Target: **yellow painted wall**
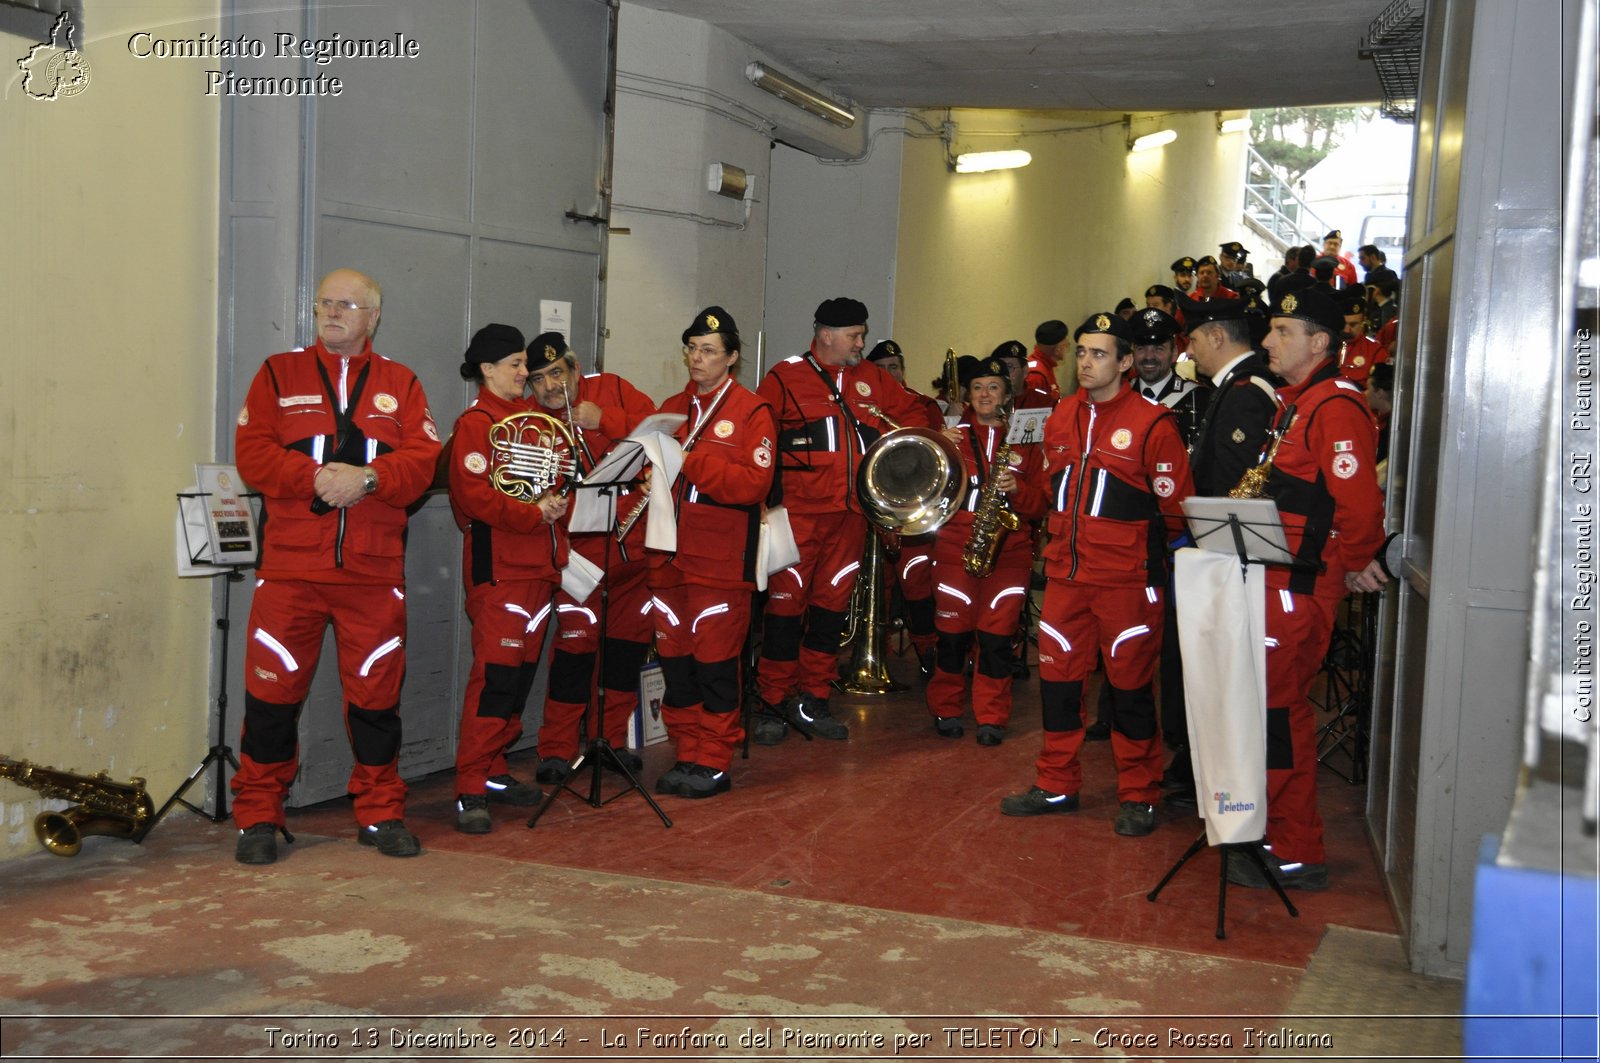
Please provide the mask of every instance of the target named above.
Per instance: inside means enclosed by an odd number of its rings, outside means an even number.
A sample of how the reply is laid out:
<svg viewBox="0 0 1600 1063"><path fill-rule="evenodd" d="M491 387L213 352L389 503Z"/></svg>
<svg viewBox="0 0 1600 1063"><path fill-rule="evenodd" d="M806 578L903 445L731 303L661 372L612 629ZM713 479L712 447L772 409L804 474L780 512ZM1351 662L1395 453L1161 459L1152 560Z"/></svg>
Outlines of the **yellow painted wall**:
<svg viewBox="0 0 1600 1063"><path fill-rule="evenodd" d="M6 269L0 289L0 458L7 466L0 488L0 645L0 753L61 768L144 777L157 804L181 781L210 745L211 581L179 581L174 569L174 494L193 482L195 462L213 460L217 300L218 100L206 97L196 63L138 61L128 53L127 38L140 29L185 36L218 31L216 0L88 0L77 46L90 63L90 82L80 94L47 102L26 97L16 63L36 42L0 32L0 231L5 233ZM30 825L43 803L34 792L0 781L0 858L39 852Z"/></svg>
<svg viewBox="0 0 1600 1063"><path fill-rule="evenodd" d="M1009 338L1032 346L1034 328L1042 321L1058 317L1074 328L1092 312L1111 309L1125 295L1143 307L1143 291L1151 283L1172 283L1168 265L1182 255L1216 254L1220 243L1237 239L1252 249L1258 272L1269 276L1279 263L1241 223L1243 134L1218 135L1214 112L1134 118L1135 134L1172 127L1179 139L1155 151L1128 154L1121 113L954 111L954 152L1023 149L1032 153L1030 166L982 174L954 174L947 164L945 143L934 137L907 137L902 172L894 337L909 353L908 377L921 389L937 374L947 346L962 354L985 354ZM946 112L921 112L928 125L912 129L940 128ZM1070 383L1070 362L1063 366L1062 385Z"/></svg>

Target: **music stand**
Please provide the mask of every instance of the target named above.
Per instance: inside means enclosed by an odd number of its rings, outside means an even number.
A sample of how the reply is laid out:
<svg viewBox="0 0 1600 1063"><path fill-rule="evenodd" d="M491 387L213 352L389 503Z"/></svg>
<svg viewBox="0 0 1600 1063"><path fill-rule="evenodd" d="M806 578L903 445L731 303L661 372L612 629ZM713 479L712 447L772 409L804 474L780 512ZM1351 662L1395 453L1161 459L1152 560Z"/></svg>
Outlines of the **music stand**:
<svg viewBox="0 0 1600 1063"><path fill-rule="evenodd" d="M586 479L574 485L578 491L593 490L604 515L602 520L604 541L603 572L598 587L600 597L596 629L597 645L590 704L594 709L595 728L583 749L569 762L567 778L548 791L525 825L531 830L564 790L583 797L571 784L586 766L590 772L587 802L595 809L637 791L668 829L673 825L670 819L605 737L605 699L602 687L605 675L605 651L609 609L610 569L619 488L635 482L638 470L643 464L642 447L624 448L625 439L593 468ZM627 787L608 797L602 798L601 768L610 766L627 781Z"/></svg>
<svg viewBox="0 0 1600 1063"><path fill-rule="evenodd" d="M1196 498L1185 499L1182 505L1198 548L1236 557L1240 566L1240 580L1246 579L1250 565L1264 566L1271 564L1302 568L1310 567L1289 554L1276 504L1272 499ZM1216 938L1226 939L1225 922L1229 861L1234 853L1252 862L1293 919L1300 915L1262 857L1260 837L1253 840L1219 842L1219 885ZM1221 837L1221 827L1212 823L1209 802L1202 802L1201 809L1208 826L1146 896L1151 903L1189 860L1207 845L1214 831ZM1206 778L1201 744L1190 742L1197 781ZM1205 715L1205 701L1190 697L1190 735L1196 734L1197 715ZM1262 775L1258 788L1264 805L1264 755L1259 769ZM1255 653L1264 652L1264 646L1251 650Z"/></svg>
<svg viewBox="0 0 1600 1063"><path fill-rule="evenodd" d="M177 804L220 825L228 818L225 766L238 771L240 766L235 753L226 742L227 691L232 585L244 580L244 571L258 563L253 550L249 562L226 562L218 560L214 537L208 536L197 542L196 525L204 525L209 529L203 499L211 497L214 492L198 490L177 493L179 509L178 522L183 538L182 550L186 557L180 559L180 575L223 575L223 605L215 625L220 634L218 662L219 679L215 701L216 737L205 756L132 840L139 844ZM214 809L210 814L184 797L187 792L214 764L216 771ZM251 523L249 540L253 547L257 542L259 524L254 510L260 493L242 493L237 497L250 500L246 518Z"/></svg>

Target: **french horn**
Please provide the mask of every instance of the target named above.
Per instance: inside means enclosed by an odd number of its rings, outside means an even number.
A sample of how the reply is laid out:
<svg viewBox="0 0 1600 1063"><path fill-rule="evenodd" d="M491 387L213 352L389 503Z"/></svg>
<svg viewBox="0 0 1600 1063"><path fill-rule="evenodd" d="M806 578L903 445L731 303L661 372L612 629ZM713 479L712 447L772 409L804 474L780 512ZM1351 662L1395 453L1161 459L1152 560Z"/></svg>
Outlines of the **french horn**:
<svg viewBox="0 0 1600 1063"><path fill-rule="evenodd" d="M493 424L489 431L491 483L498 491L520 501L532 503L548 492L564 494L570 487L576 471L575 442L571 430L560 419L544 412L524 411L509 416Z"/></svg>

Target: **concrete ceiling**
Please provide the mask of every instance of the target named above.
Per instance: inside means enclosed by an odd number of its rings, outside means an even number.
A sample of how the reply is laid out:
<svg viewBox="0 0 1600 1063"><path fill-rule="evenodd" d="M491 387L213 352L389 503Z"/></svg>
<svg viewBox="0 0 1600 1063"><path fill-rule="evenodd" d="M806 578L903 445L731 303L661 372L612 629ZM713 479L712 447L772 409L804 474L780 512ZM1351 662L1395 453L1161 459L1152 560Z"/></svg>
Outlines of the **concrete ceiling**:
<svg viewBox="0 0 1600 1063"><path fill-rule="evenodd" d="M768 53L791 73L863 107L948 107L1173 111L1328 105L1376 101L1382 94L1373 64L1357 57L1359 42L1390 0L1033 0L631 0L643 6L706 21Z"/></svg>

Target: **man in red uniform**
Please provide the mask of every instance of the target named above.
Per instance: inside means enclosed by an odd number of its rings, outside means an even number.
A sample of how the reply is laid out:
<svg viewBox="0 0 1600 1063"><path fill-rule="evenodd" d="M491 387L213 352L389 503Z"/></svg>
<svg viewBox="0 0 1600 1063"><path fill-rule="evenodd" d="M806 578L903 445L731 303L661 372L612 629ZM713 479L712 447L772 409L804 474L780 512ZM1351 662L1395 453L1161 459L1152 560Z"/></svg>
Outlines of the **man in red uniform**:
<svg viewBox="0 0 1600 1063"><path fill-rule="evenodd" d="M937 633L935 628L932 571L933 535L901 537L899 551L890 571L899 582L905 607L907 628L922 678L927 679L932 674ZM923 403L926 418L933 423L943 423L943 412L936 401L913 390L906 381L903 350L890 338L880 342L867 354L867 360L878 365Z"/></svg>
<svg viewBox="0 0 1600 1063"><path fill-rule="evenodd" d="M598 657L604 656L600 681L605 740L625 765L637 773L643 762L625 748L628 722L638 703L639 674L654 634L648 613L650 601L643 521L636 521L622 543L609 531L571 535L571 548L604 573L601 584L583 602L560 590L555 597L556 639L543 718L538 735L538 782L556 784L565 782L579 749L579 726L588 709ZM529 343L529 390L540 409L569 423L576 440L575 454L580 474L586 476L613 446L656 409L653 401L621 377L608 373L580 375L576 356L559 332L548 332ZM611 507L614 526L629 515L645 496L623 487ZM601 620L605 627L604 654L599 655ZM594 737L598 721L590 719L587 734Z"/></svg>
<svg viewBox="0 0 1600 1063"><path fill-rule="evenodd" d="M1219 264L1214 257L1207 255L1200 259L1196 266L1196 286L1195 297L1196 301L1204 302L1216 298L1238 299L1238 292L1221 284Z"/></svg>
<svg viewBox="0 0 1600 1063"><path fill-rule="evenodd" d="M1317 288L1288 293L1274 310L1265 344L1271 370L1284 380L1276 429L1283 433L1265 493L1278 503L1290 552L1307 566L1303 569L1269 568L1267 583L1267 865L1283 886L1319 890L1329 885L1316 791L1316 721L1307 695L1326 653L1338 604L1359 582L1384 543L1382 499L1375 476L1376 427L1358 386L1340 376L1334 357L1343 320L1336 296ZM1250 861L1230 859L1230 881L1263 888L1267 883Z"/></svg>
<svg viewBox="0 0 1600 1063"><path fill-rule="evenodd" d="M1044 556L1047 585L1039 626L1039 665L1044 734L1033 788L1001 800L1002 813L1021 817L1076 811L1082 775L1078 757L1084 738L1081 708L1083 683L1101 655L1116 707L1111 744L1118 775L1117 834L1138 837L1154 830L1154 805L1162 775L1162 752L1152 686L1162 638L1167 543L1182 524L1180 500L1193 493L1187 456L1170 411L1135 394L1125 380L1133 361L1131 328L1112 313L1092 315L1076 332L1079 391L1058 406L1045 427L1044 458L1051 491Z"/></svg>
<svg viewBox="0 0 1600 1063"><path fill-rule="evenodd" d="M729 791L732 751L743 738L740 716L742 680L740 663L749 626L760 522L773 477L777 428L769 405L730 376L741 349L735 320L720 306L703 309L682 335L690 380L684 390L664 400L662 411L687 415L675 434L684 451L681 471L672 489L677 519L676 553L651 552L652 616L666 687L662 714L676 750L676 763L656 781L656 792L701 800Z"/></svg>
<svg viewBox="0 0 1600 1063"><path fill-rule="evenodd" d="M1004 407L1010 395L1010 380L1000 359L961 358L958 372L969 399L961 423L943 431L959 448L969 482L960 507L937 533L933 556L937 602L938 649L936 670L926 689L926 701L938 735L948 738L962 737L964 673L977 645L971 697L979 746L1000 745L1011 714L1013 673L1012 647L1032 571L1034 545L1029 522L1044 514L1045 494L1039 444L1016 444L1001 458L1007 430ZM973 535L976 510L990 481L1005 497L1006 508L1023 520L1020 528L1004 535L988 574L974 574L965 567L964 554Z"/></svg>
<svg viewBox="0 0 1600 1063"><path fill-rule="evenodd" d="M544 645L555 594L567 556L567 539L560 523L568 502L547 484L536 494L528 484L529 497L513 497L496 487L494 477L509 456L494 444L507 418L525 418L537 409L525 396L528 364L521 333L508 325L488 325L474 334L459 375L480 385L474 402L457 418L451 439L447 472L452 513L463 536L462 570L466 612L471 622L473 658L463 698L456 754L456 830L471 835L491 832L490 800L516 805L535 805L543 795L510 775L506 754L523 734L522 719ZM529 429L510 433L522 444L547 435L531 422Z"/></svg>
<svg viewBox="0 0 1600 1063"><path fill-rule="evenodd" d="M1340 374L1363 388L1374 367L1389 362L1389 351L1366 334L1368 308L1364 299L1352 293L1353 297L1345 299L1342 305L1343 323L1338 361Z"/></svg>
<svg viewBox="0 0 1600 1063"><path fill-rule="evenodd" d="M863 557L867 526L856 494L855 479L864 452L890 425L933 427L921 402L877 365L861 360L867 331L867 308L857 300L843 297L826 300L817 308L810 351L773 365L757 389L778 419L778 493L787 509L801 562L770 577L758 673L759 694L764 706L753 721L752 741L770 746L784 740L789 724L810 735L836 740L848 738L848 727L832 715L827 702L855 578Z"/></svg>
<svg viewBox="0 0 1600 1063"><path fill-rule="evenodd" d="M1068 329L1064 322L1056 319L1041 323L1036 329L1034 350L1027 360L1027 373L1022 389L1016 392L1018 408L1054 407L1062 398L1056 371L1068 347Z"/></svg>
<svg viewBox="0 0 1600 1063"><path fill-rule="evenodd" d="M1355 264L1347 254L1342 253L1342 231L1335 229L1326 234L1321 254L1334 260L1334 275L1337 279L1333 286L1340 289L1355 288L1358 283Z"/></svg>
<svg viewBox="0 0 1600 1063"><path fill-rule="evenodd" d="M381 315L381 289L368 276L342 268L323 278L314 303L318 338L313 346L269 357L253 380L238 419L235 447L239 475L265 497L262 555L248 626L245 672L246 703L240 747L240 769L232 779L239 863L266 864L277 859L276 833L284 827L283 799L298 769L297 719L318 663L325 627L334 624L353 763L349 786L361 842L391 856L416 856L421 846L403 824L406 787L396 768L402 729L398 711L405 661L404 548L407 509L429 487L441 444L422 387L411 370L372 351L370 340Z"/></svg>

